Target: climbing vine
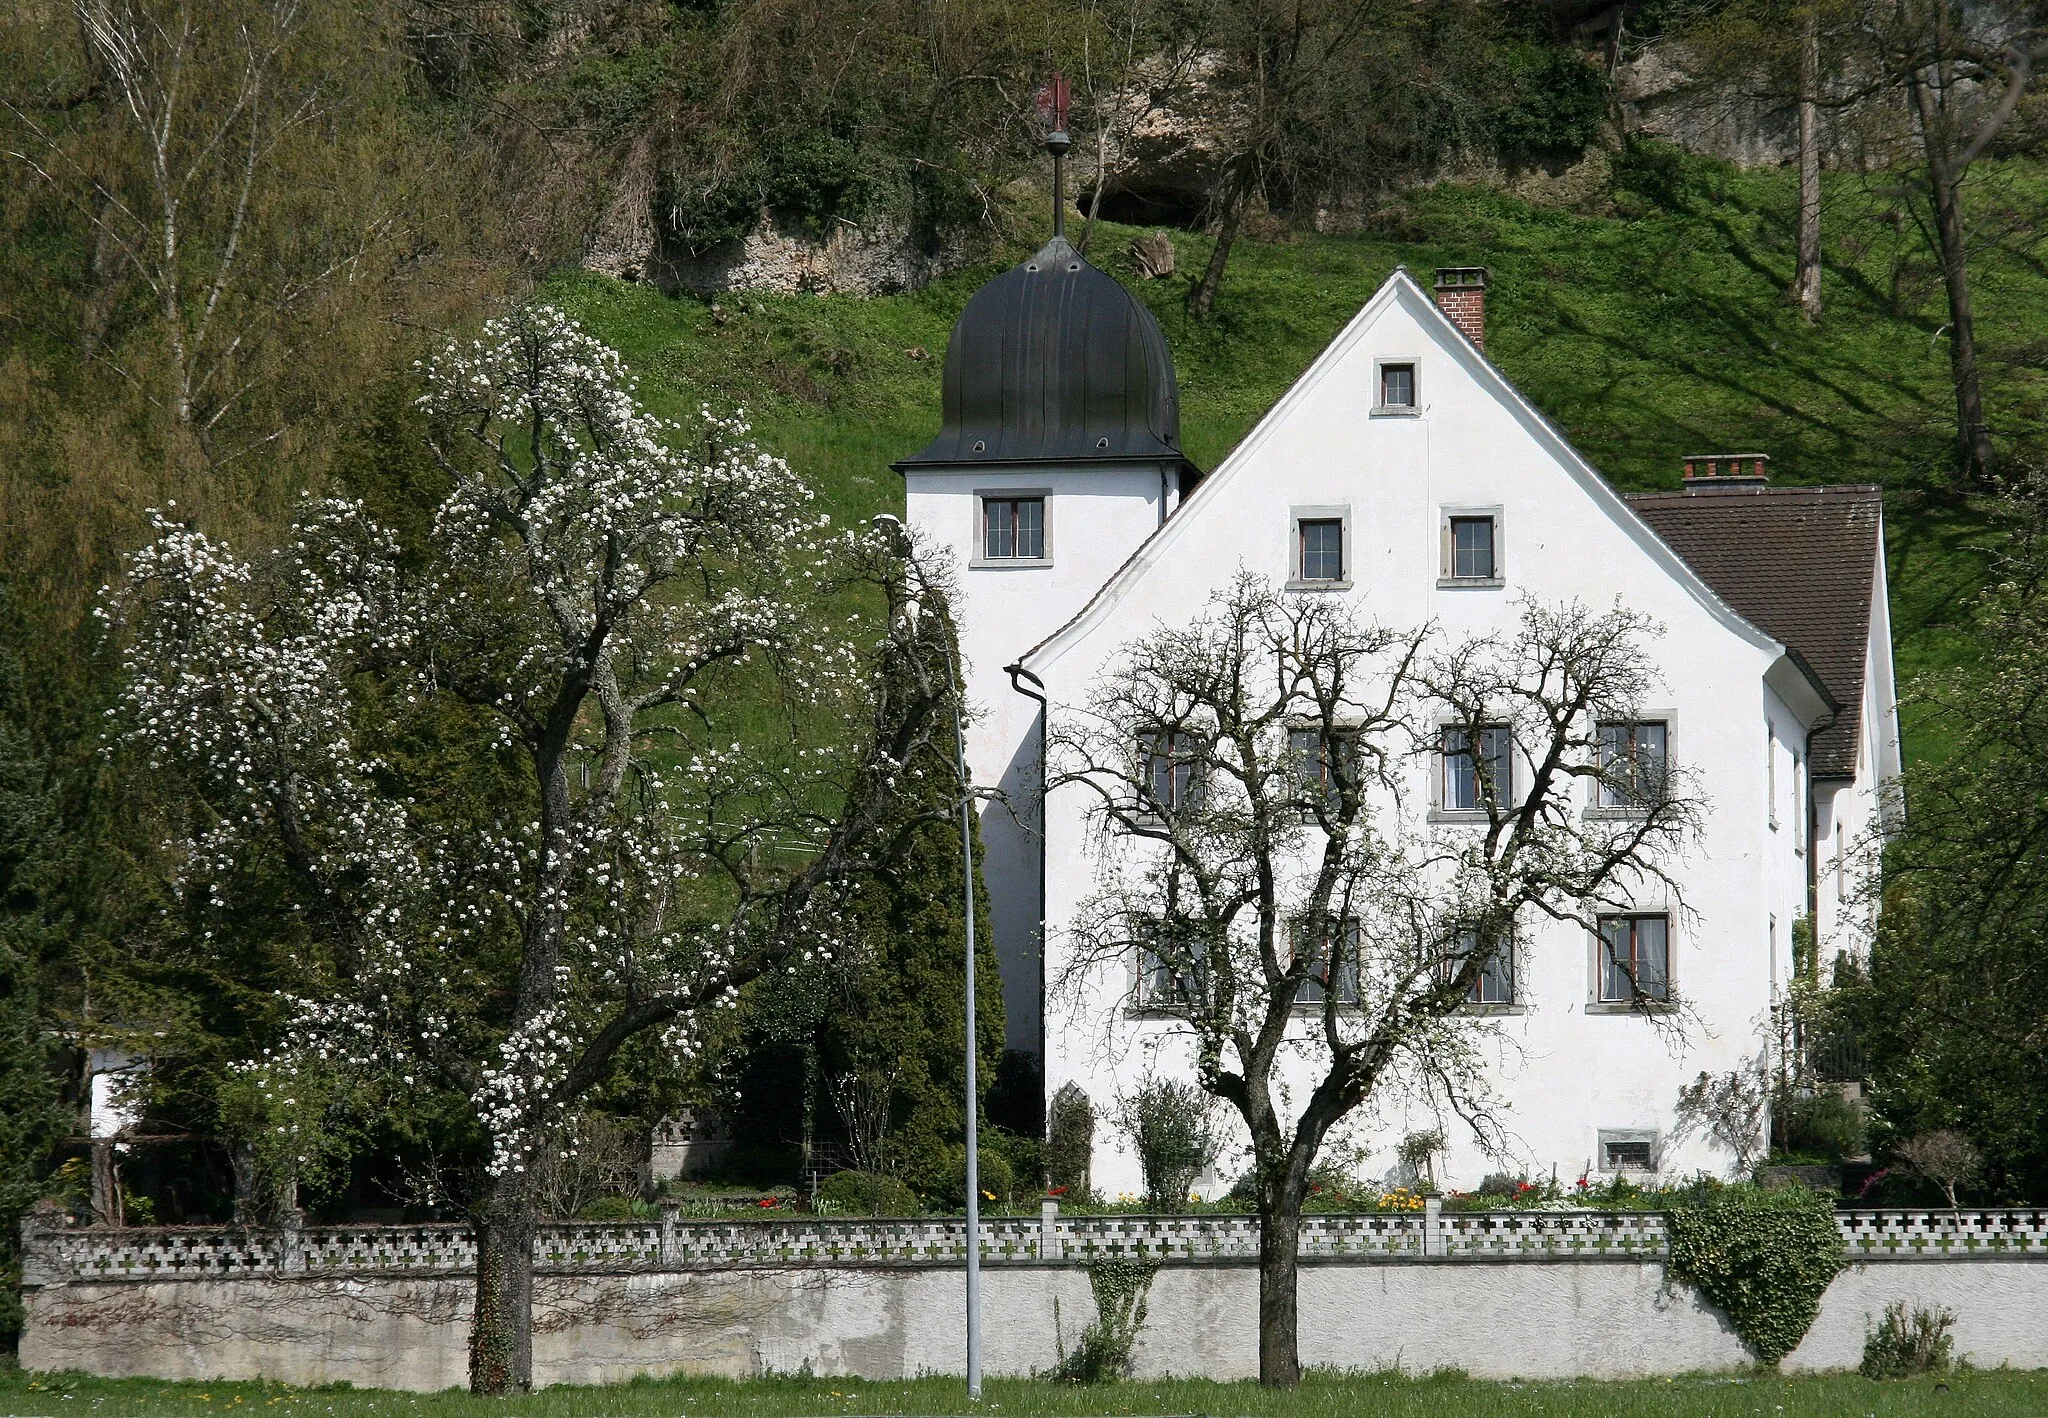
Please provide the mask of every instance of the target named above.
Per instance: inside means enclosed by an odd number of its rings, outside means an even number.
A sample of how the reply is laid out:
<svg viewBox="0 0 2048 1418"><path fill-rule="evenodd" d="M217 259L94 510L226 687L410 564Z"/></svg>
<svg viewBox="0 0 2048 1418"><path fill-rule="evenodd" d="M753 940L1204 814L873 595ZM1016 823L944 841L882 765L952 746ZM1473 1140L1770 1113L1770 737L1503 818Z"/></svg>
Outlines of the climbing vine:
<svg viewBox="0 0 2048 1418"><path fill-rule="evenodd" d="M1149 1290L1160 1264L1155 1261L1117 1258L1094 1261L1087 1268L1098 1316L1082 1333L1075 1351L1062 1355L1053 1377L1072 1383L1094 1383L1130 1377L1135 1339L1145 1323Z"/></svg>
<svg viewBox="0 0 2048 1418"><path fill-rule="evenodd" d="M1767 1191L1747 1184L1717 1190L1668 1214L1672 1272L1691 1283L1728 1314L1736 1330L1766 1366L1774 1366L1802 1340L1817 1314L1821 1297L1844 1263L1841 1237L1830 1198L1797 1187Z"/></svg>

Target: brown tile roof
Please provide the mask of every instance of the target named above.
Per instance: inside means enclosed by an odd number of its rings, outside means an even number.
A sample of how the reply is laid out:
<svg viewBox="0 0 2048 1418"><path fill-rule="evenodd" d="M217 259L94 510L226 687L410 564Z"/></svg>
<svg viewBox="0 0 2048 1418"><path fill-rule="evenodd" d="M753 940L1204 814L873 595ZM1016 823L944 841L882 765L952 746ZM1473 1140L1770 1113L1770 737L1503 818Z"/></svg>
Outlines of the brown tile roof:
<svg viewBox="0 0 2048 1418"><path fill-rule="evenodd" d="M1849 777L1855 772L1873 583L1880 547L1881 489L1873 486L1770 487L1750 486L1630 496L1630 505L1737 613L1799 654L1841 707L1834 723L1814 739L1811 768L1816 777Z"/></svg>

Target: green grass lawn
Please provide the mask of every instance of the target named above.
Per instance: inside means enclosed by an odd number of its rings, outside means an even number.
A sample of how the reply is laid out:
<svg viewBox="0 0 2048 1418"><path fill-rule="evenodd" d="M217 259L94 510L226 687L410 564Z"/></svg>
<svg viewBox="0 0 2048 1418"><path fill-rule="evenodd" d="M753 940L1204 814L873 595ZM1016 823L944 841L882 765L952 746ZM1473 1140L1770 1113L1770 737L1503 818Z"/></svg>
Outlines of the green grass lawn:
<svg viewBox="0 0 2048 1418"><path fill-rule="evenodd" d="M1447 1374L1430 1376L1310 1374L1297 1392L1268 1392L1253 1384L1175 1381L1069 1386L1029 1380L990 1380L979 1405L969 1405L961 1380L937 1378L888 1383L794 1377L744 1381L674 1379L601 1387L555 1387L515 1400L479 1400L457 1390L429 1396L344 1388L298 1389L256 1384L182 1384L13 1373L0 1376L0 1403L9 1414L170 1418L252 1413L285 1418L406 1418L483 1418L637 1418L637 1414L695 1418L798 1418L802 1415L1107 1415L1193 1414L1271 1418L1589 1418L1883 1418L1922 1414L1977 1418L2035 1418L2048 1410L2048 1373L1993 1371L1879 1384L1859 1377L1697 1376L1655 1381L1503 1383Z"/></svg>
<svg viewBox="0 0 2048 1418"><path fill-rule="evenodd" d="M1090 255L1148 301L1173 344L1183 392L1184 446L1200 465L1213 467L1400 263L1426 281L1437 264L1487 264L1492 270L1489 353L1621 488L1675 487L1684 453L1757 449L1772 454L1780 482L1880 482L1888 488L1896 645L1902 680L1969 655L1971 596L1984 579L1989 534L1981 506L1944 494L1953 418L1939 282L1912 220L1882 184L1850 173L1829 179L1825 320L1809 327L1782 297L1792 271L1794 182L1788 171L1743 172L1652 145L1618 164L1609 204L1594 213L1539 207L1499 191L1446 185L1413 193L1366 233L1241 242L1213 317L1190 321L1182 303L1209 245L1204 237L1175 232L1181 276L1142 281L1127 253L1134 228L1100 227ZM918 292L880 299L732 294L711 303L583 274L561 277L549 293L628 355L649 401L674 416L702 403L749 408L761 440L810 477L836 518L858 519L901 507L901 484L888 463L919 448L938 427L940 369L950 326L967 299L1003 262L956 273ZM2048 275L2030 231L1989 246L1973 265L1992 416L2007 447L2022 448L2048 409L2041 331L2048 328ZM2048 184L2038 168L1985 164L1976 183L1983 227ZM1908 714L1909 754L1940 752Z"/></svg>

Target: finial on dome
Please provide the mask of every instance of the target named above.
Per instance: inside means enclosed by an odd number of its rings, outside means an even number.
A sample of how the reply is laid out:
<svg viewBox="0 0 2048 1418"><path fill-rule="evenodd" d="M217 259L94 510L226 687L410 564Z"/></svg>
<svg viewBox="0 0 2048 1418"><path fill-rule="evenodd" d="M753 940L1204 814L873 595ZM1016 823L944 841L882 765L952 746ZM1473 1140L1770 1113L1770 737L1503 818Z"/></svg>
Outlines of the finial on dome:
<svg viewBox="0 0 2048 1418"><path fill-rule="evenodd" d="M1063 158L1073 145L1066 129L1070 104L1070 87L1063 74L1056 71L1049 82L1034 91L1034 104L1042 121L1050 127L1043 145L1053 158L1053 234L1055 238L1064 238L1064 203Z"/></svg>

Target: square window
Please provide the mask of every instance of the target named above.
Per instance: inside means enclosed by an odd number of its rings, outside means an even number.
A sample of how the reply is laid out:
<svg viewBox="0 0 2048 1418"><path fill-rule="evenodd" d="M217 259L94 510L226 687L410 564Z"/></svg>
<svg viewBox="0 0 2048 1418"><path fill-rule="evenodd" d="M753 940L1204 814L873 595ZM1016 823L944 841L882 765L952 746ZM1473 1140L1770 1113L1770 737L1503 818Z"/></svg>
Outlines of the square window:
<svg viewBox="0 0 2048 1418"><path fill-rule="evenodd" d="M1303 581L1340 581L1344 578L1343 523L1341 519L1305 518L1298 521L1298 578Z"/></svg>
<svg viewBox="0 0 2048 1418"><path fill-rule="evenodd" d="M985 560L1043 560L1045 555L1045 499L1041 497L992 497L983 499L983 554Z"/></svg>
<svg viewBox="0 0 2048 1418"><path fill-rule="evenodd" d="M1306 921L1296 922L1292 928L1290 944L1297 960L1305 949L1314 951L1309 974L1299 988L1296 1003L1320 1004L1332 995L1339 1004L1359 1003L1359 957L1360 927L1357 919L1328 917L1317 927Z"/></svg>
<svg viewBox="0 0 2048 1418"><path fill-rule="evenodd" d="M1388 409L1406 409L1415 407L1415 366L1411 363L1388 363L1380 365L1380 407Z"/></svg>
<svg viewBox="0 0 2048 1418"><path fill-rule="evenodd" d="M1511 941L1502 940L1495 948L1482 966L1480 973L1468 992L1467 1001L1473 1004L1514 1004L1513 950ZM1447 974L1454 976L1462 971L1466 963L1479 948L1478 931L1465 930L1458 933L1451 958L1446 963Z"/></svg>
<svg viewBox="0 0 2048 1418"><path fill-rule="evenodd" d="M1603 723L1598 728L1599 777L1597 805L1612 808L1644 807L1660 799L1665 790L1668 736L1667 725L1661 722Z"/></svg>
<svg viewBox="0 0 2048 1418"><path fill-rule="evenodd" d="M1490 516L1454 516L1449 519L1451 575L1454 579L1487 580L1497 579L1496 520Z"/></svg>
<svg viewBox="0 0 2048 1418"><path fill-rule="evenodd" d="M1475 811L1505 807L1511 802L1512 748L1510 733L1505 726L1491 726L1478 729L1476 755L1470 732L1458 726L1444 729L1441 748L1442 772L1440 807L1453 811Z"/></svg>
<svg viewBox="0 0 2048 1418"><path fill-rule="evenodd" d="M1602 916L1601 920L1600 1001L1606 1003L1669 1002L1669 969L1668 918L1662 914Z"/></svg>

